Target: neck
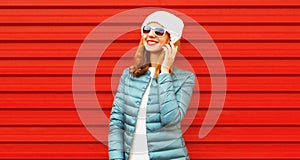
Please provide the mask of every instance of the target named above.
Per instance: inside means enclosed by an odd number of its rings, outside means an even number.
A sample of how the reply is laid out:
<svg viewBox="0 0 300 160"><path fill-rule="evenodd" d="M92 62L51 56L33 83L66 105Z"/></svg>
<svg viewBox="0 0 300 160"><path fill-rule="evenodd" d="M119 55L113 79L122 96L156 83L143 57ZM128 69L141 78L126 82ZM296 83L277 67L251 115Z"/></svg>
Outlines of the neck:
<svg viewBox="0 0 300 160"><path fill-rule="evenodd" d="M150 62L152 67L156 67L157 65L157 64L160 54L159 52L154 52L156 53L152 52L150 54Z"/></svg>

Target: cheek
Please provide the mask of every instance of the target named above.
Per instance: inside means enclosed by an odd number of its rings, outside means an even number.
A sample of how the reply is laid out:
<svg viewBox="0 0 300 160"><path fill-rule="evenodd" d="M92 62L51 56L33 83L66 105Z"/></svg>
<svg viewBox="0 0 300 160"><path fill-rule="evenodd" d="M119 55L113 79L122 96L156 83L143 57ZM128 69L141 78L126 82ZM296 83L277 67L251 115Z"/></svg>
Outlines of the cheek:
<svg viewBox="0 0 300 160"><path fill-rule="evenodd" d="M168 39L164 37L160 39L160 43L163 44L167 44L168 43Z"/></svg>
<svg viewBox="0 0 300 160"><path fill-rule="evenodd" d="M142 34L142 38L145 39L147 38L147 35L146 34Z"/></svg>
<svg viewBox="0 0 300 160"><path fill-rule="evenodd" d="M142 40L143 44L146 44L146 40L147 36L146 35L142 35Z"/></svg>

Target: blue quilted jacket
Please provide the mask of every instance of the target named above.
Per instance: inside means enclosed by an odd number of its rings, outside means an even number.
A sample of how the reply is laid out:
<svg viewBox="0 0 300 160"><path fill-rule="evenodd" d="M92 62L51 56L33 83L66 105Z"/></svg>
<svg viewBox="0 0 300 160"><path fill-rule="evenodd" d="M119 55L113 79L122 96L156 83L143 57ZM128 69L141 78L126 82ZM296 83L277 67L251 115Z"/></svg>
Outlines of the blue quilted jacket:
<svg viewBox="0 0 300 160"><path fill-rule="evenodd" d="M193 73L174 67L174 74L163 73L158 75L158 80L153 80L150 87L150 91L148 99L146 118L146 124L147 140L149 156L151 160L184 160L189 159L188 153L182 135L180 122L184 117L192 96L195 77ZM143 95L150 80L150 71L139 77L134 77L126 68L121 77L119 86L114 100L110 117L110 131L108 139L109 149L109 160L127 160L129 155L135 129L135 125L137 118L139 108Z"/></svg>

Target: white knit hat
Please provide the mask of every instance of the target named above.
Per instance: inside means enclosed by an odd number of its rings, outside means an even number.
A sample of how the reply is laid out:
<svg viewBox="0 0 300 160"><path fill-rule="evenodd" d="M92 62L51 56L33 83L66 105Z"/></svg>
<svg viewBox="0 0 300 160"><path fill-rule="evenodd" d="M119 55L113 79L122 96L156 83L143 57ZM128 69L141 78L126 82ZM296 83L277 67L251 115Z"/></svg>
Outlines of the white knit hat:
<svg viewBox="0 0 300 160"><path fill-rule="evenodd" d="M143 23L141 27L141 32L143 35L143 27L152 22L156 22L163 26L168 32L170 34L170 38L171 42L174 42L181 38L183 30L184 24L182 20L176 16L168 12L164 11L156 11L148 16Z"/></svg>

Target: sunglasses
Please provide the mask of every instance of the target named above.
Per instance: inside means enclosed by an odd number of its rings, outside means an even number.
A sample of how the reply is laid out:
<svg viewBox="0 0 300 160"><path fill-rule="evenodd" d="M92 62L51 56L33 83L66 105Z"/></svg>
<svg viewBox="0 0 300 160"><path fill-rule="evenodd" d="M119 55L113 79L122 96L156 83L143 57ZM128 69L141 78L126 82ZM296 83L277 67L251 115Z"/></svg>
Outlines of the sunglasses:
<svg viewBox="0 0 300 160"><path fill-rule="evenodd" d="M155 35L160 37L164 36L165 32L166 34L166 29L162 28L153 27L149 26L144 26L142 32L143 30L143 34L147 34L151 32L151 30L154 30Z"/></svg>

